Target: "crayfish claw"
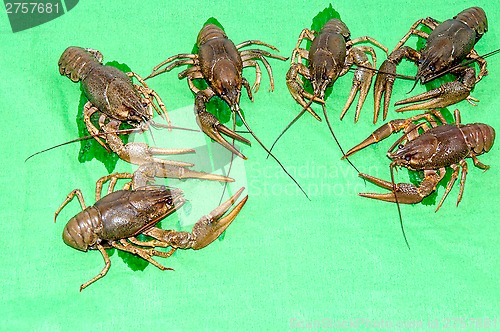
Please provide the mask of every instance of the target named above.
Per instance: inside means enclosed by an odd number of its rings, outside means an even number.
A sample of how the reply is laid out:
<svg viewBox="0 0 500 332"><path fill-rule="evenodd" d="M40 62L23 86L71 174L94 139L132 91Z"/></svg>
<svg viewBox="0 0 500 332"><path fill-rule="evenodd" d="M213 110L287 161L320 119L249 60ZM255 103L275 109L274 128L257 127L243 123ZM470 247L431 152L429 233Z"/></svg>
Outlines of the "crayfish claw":
<svg viewBox="0 0 500 332"><path fill-rule="evenodd" d="M233 153L245 160L248 159L221 135L221 133L226 135L229 137L244 143L248 145L252 145L250 141L234 132L224 125L220 123L218 119L213 115L203 110L196 110L196 120L199 126L204 133L215 141L220 144Z"/></svg>
<svg viewBox="0 0 500 332"><path fill-rule="evenodd" d="M134 173L132 179L133 187L136 188L142 187L155 182L155 178L167 178L186 179L191 178L205 180L224 182L234 182L234 179L221 175L202 172L197 171L184 167L162 163L153 162L151 163L141 165Z"/></svg>
<svg viewBox="0 0 500 332"><path fill-rule="evenodd" d="M340 116L341 121L350 107L356 95L359 90L359 97L356 109L355 117L354 122L356 123L358 121L361 109L367 96L369 89L371 85L373 75L373 71L362 67L358 67L354 73L353 84L349 95L345 105ZM371 66L368 61L364 66Z"/></svg>
<svg viewBox="0 0 500 332"><path fill-rule="evenodd" d="M226 216L222 217L231 207L239 197L245 188L243 187L228 200L215 209L209 214L201 218L194 226L192 232L194 239L192 246L192 249L200 249L205 247L211 243L221 235L229 226L239 213L242 208L245 204L249 196L244 197Z"/></svg>
<svg viewBox="0 0 500 332"><path fill-rule="evenodd" d="M388 137L393 133L398 131L404 128L408 123L408 121L404 119L397 119L389 122L383 125L376 130L362 142L349 150L342 158L343 159L348 157L362 149L370 145L378 142Z"/></svg>
<svg viewBox="0 0 500 332"><path fill-rule="evenodd" d="M395 103L396 106L411 103L424 101L421 103L405 106L396 110L396 112L400 112L412 110L443 108L454 104L466 99L469 100L470 89L462 83L458 81L451 82L448 82L437 88L409 98L399 101Z"/></svg>
<svg viewBox="0 0 500 332"><path fill-rule="evenodd" d="M386 59L382 64L380 68L375 81L374 90L374 123L377 122L380 110L382 95L384 95L383 118L385 120L387 116L389 105L395 78L396 70L396 65L392 62Z"/></svg>
<svg viewBox="0 0 500 332"><path fill-rule="evenodd" d="M244 189L244 187L239 190L228 200L215 209L209 214L200 218L193 228L191 232L180 232L172 230L166 230L154 227L147 229L143 233L163 243L163 246L169 246L173 249L181 248L182 249L192 249L196 250L201 249L207 246L219 237L229 226L239 213L249 197L244 197L226 216L221 217L227 212L240 196Z"/></svg>
<svg viewBox="0 0 500 332"><path fill-rule="evenodd" d="M380 179L367 174L361 173L359 173L358 176L371 182L383 188L388 189L392 189L393 187L393 183L391 182Z"/></svg>
<svg viewBox="0 0 500 332"><path fill-rule="evenodd" d="M404 204L413 204L421 202L425 196L422 196L417 187L412 184L404 183L399 183L395 184L391 182L380 179L363 173L359 173L359 176L383 188L391 190L396 189L392 192L383 194L375 193L359 193L358 196L374 199L395 203L398 202Z"/></svg>
<svg viewBox="0 0 500 332"><path fill-rule="evenodd" d="M286 83L289 90L294 100L302 106L306 110L317 120L321 122L322 120L319 116L311 107L312 102L316 102L321 104L325 104L325 101L317 95L313 95L306 91L297 79L299 64L292 64L286 76ZM309 102L305 101L309 98Z"/></svg>

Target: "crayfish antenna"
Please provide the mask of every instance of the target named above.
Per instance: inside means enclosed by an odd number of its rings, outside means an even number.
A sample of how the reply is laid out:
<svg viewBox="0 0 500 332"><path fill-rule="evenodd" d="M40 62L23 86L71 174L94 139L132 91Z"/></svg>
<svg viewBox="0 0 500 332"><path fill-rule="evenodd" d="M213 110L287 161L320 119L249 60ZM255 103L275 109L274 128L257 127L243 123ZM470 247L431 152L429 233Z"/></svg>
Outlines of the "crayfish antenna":
<svg viewBox="0 0 500 332"><path fill-rule="evenodd" d="M374 72L374 73L381 74L389 74L395 76L395 78L414 81L415 80L415 76L413 76L398 74L391 73L374 68L362 65L357 65L357 67L367 69ZM348 70L352 72L356 70L354 68L351 68Z"/></svg>
<svg viewBox="0 0 500 332"><path fill-rule="evenodd" d="M409 94L413 91L417 84L420 78L420 76L416 76L415 79L414 83L412 87L407 93L408 94Z"/></svg>
<svg viewBox="0 0 500 332"><path fill-rule="evenodd" d="M94 138L94 136L90 135L88 135L59 144L56 145L49 148L44 149L33 154L29 156L25 159L25 163L26 162L33 157L37 155L54 149L63 146L73 143L90 139ZM97 134L96 136L103 136L107 134L125 134L129 134L135 131L142 130L139 128L134 128L130 129L124 129L106 133L106 134L102 133Z"/></svg>
<svg viewBox="0 0 500 332"><path fill-rule="evenodd" d="M319 97L319 94L315 94L310 100L304 107L300 113L289 123L276 139L273 143L269 151L272 151L275 145L278 141L291 126L306 112L311 105L315 99ZM269 153L266 158L267 160L269 157L270 153Z"/></svg>
<svg viewBox="0 0 500 332"><path fill-rule="evenodd" d="M250 133L256 140L261 146L279 165L282 169L298 187L306 197L309 201L311 200L305 191L297 181L286 169L276 157L272 153L260 140L254 133L249 126L246 121L243 117L240 110L238 106L236 106L234 110L239 116L241 119L243 123Z"/></svg>
<svg viewBox="0 0 500 332"><path fill-rule="evenodd" d="M391 180L393 188L392 189L397 207L398 211L400 224L401 228L404 238L406 244L409 250L410 250L409 242L408 242L404 228L401 211L400 206L396 192L396 185L394 179L394 162L391 162L390 166Z"/></svg>
<svg viewBox="0 0 500 332"><path fill-rule="evenodd" d="M323 103L322 108L323 106L323 111L327 125L332 135L342 154L343 155L345 155L345 153L332 128L327 114L325 105ZM352 162L346 157L347 158L345 158L352 167L359 173L361 173L360 172Z"/></svg>
<svg viewBox="0 0 500 332"><path fill-rule="evenodd" d="M150 124L149 121L147 121L145 122L147 129L148 130L154 145L156 145L156 142L154 137L153 132L151 128L153 126L148 125ZM170 128L169 130L171 130Z"/></svg>
<svg viewBox="0 0 500 332"><path fill-rule="evenodd" d="M149 122L151 126L155 128L156 129L173 129L186 131L195 132L200 132L200 130L196 129L182 127L176 126L168 125L157 123L152 120L149 121Z"/></svg>
<svg viewBox="0 0 500 332"><path fill-rule="evenodd" d="M293 124L307 111L304 109L285 127L285 128L276 139L273 143L266 158L266 159L269 158L270 155L275 145L278 141Z"/></svg>
<svg viewBox="0 0 500 332"><path fill-rule="evenodd" d="M25 160L26 163L30 159L36 155L52 150L59 147L67 145L73 143L90 139L95 138L91 134L86 136L80 137L51 147L37 152L27 157ZM137 131L143 131L142 126L137 128L121 129L120 130L112 131L105 133L99 133L94 136L103 137L108 134L115 134L119 135L126 134L130 134ZM151 119L150 122L151 126L155 128L164 128L180 130L188 131L199 132L199 130L194 129L175 126L165 125L153 122ZM152 139L155 140L151 131L151 133Z"/></svg>

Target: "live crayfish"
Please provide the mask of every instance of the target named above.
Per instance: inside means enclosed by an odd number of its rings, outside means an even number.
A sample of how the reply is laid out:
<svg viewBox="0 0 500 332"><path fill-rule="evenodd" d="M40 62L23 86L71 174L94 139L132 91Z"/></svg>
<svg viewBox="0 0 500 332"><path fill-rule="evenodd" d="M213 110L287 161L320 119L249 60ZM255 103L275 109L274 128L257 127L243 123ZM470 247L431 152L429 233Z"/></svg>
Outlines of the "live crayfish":
<svg viewBox="0 0 500 332"><path fill-rule="evenodd" d="M147 79L171 70L177 66L192 65L178 74L179 79L187 78L188 84L191 90L195 95L195 110L196 120L199 126L205 134L230 151L243 159L248 159L223 137L221 133L233 139L251 145L250 141L235 132L236 124L236 115L238 115L247 129L267 153L275 159L283 170L294 182L307 197L306 193L298 183L289 173L274 155L269 151L252 130L243 116L239 105L242 86L246 90L249 98L253 101L252 89L257 92L260 85L261 75L261 69L256 60L260 60L264 65L270 78L270 91L274 90L274 81L271 67L266 57L284 60L288 59L260 49L253 49L239 50L250 45L262 45L277 51L276 47L258 40L249 40L236 45L230 40L221 28L213 24L206 24L199 33L197 39L198 54L178 54L167 59L155 67ZM233 131L224 125L212 114L206 111L206 105L214 96L218 96L227 103L233 113ZM256 68L256 80L251 89L249 82L242 75L243 68L252 66ZM196 79L204 79L208 85L207 89L199 90L192 81Z"/></svg>
<svg viewBox="0 0 500 332"><path fill-rule="evenodd" d="M359 66L354 73L353 83L351 91L339 119L344 117L359 90L360 94L356 109L354 122L358 121L360 111L368 93L374 73L372 69L376 68L376 54L371 46L353 46L362 42L370 42L387 52L386 48L370 36L365 36L350 40L350 32L345 23L335 17L326 22L319 32L304 28L300 34L291 58L291 65L286 77L286 82L291 95L304 109L294 118L273 143L272 149L281 136L288 130L293 123L307 111L319 121L322 120L312 108L311 103L316 102L322 104L324 115L330 131L342 151L342 149L335 136L328 119L324 99L326 89L334 84L337 79L346 74L353 65ZM310 81L313 89L313 94L306 91L299 75ZM310 40L312 42L309 50L300 47L304 39ZM369 60L366 53L372 54L373 66ZM303 58L308 60L307 67L303 62Z"/></svg>
<svg viewBox="0 0 500 332"><path fill-rule="evenodd" d="M485 12L479 7L473 7L464 10L454 17L441 23L430 17L416 21L381 66L375 82L374 93L374 123L377 122L382 97L384 93L383 119L386 119L396 72L396 67L404 58L417 64L418 68L415 78L415 84L419 81L424 84L449 72L458 77L455 81L446 83L437 88L415 96L399 101L395 105L400 105L417 102L421 103L405 106L396 110L396 112L411 110L431 109L447 107L466 99L471 103L476 100L470 96L470 92L481 78L487 74L486 62L474 49L475 44L479 41L488 28L488 24ZM426 43L423 49L417 51L408 46L403 46L412 34L426 39ZM465 59L478 62L481 70L476 78L475 68L461 65ZM433 30L430 34L416 28L421 24Z"/></svg>
<svg viewBox="0 0 500 332"><path fill-rule="evenodd" d="M475 166L485 170L490 167L478 161L477 156L487 152L492 148L495 137L495 130L487 124L477 123L462 125L460 118L460 112L455 110L455 124L448 124L439 111L434 111L404 119L393 120L380 127L361 143L354 147L346 153L345 157L349 156L362 149L386 138L395 132L403 130L405 134L388 150L387 155L392 161L390 165L392 175L392 168L396 166L405 167L413 171L423 171L425 177L419 186L406 183L395 184L360 172L361 177L393 192L384 194L368 193L361 193L360 196L391 202L410 204L418 203L433 192L446 173L446 167L451 167L453 172L444 194L436 209L438 211L459 176L460 168L462 169L457 205L461 201L468 168L465 158L472 158ZM421 120L428 120L417 124L413 123ZM419 128L424 131L420 135ZM406 140L406 144L400 144ZM392 152L397 147L396 151Z"/></svg>
<svg viewBox="0 0 500 332"><path fill-rule="evenodd" d="M325 90L330 86L341 76L345 75L354 64L358 66L354 74L352 89L340 117L342 119L352 103L359 90L360 94L356 109L355 122L359 119L359 114L368 92L374 72L370 69L376 68L376 54L371 46L353 46L361 42L370 42L382 49L387 53L387 49L373 38L365 36L350 40L350 32L345 23L338 19L332 18L324 25L319 32L313 31L306 28L302 30L291 58L291 66L287 74L287 85L293 98L319 121L322 121L305 99L315 101L324 105L324 98ZM304 90L303 84L298 78L299 73L312 83L313 95ZM312 42L309 50L299 47L305 38ZM366 54L370 53L373 60L373 66ZM308 66L303 64L303 59L308 59Z"/></svg>
<svg viewBox="0 0 500 332"><path fill-rule="evenodd" d="M192 66L178 74L179 79L187 78L190 89L195 93L195 113L198 125L204 133L233 153L244 159L247 158L224 138L221 133L249 145L249 141L232 130L221 124L217 118L206 110L206 103L216 95L227 103L233 113L238 114L250 133L260 142L246 122L241 113L239 104L242 86L246 89L249 98L253 101L252 88L256 93L260 85L261 71L256 59L261 60L269 75L271 83L271 90L274 90L274 81L270 64L265 57L269 57L284 60L288 59L260 49L250 49L239 51L243 47L256 44L262 45L277 51L276 47L257 40L251 40L235 45L227 36L221 28L213 24L206 24L199 33L197 38L198 54L179 54L171 57L156 66L147 78L169 71L177 66L186 65ZM251 89L248 81L242 75L243 68L252 66L256 68L256 80ZM209 86L205 90L200 90L193 83L193 79L204 79ZM237 120L233 117L233 124ZM159 69L169 63L165 68Z"/></svg>
<svg viewBox="0 0 500 332"><path fill-rule="evenodd" d="M147 170L153 176L183 178L200 178L225 182L234 180L226 177L194 171L187 168L194 164L178 161L167 160L155 157L157 155L193 153L193 149L167 149L155 147L149 147L146 143L134 142L124 144L118 135L122 123L126 122L134 128L141 131L145 131L152 122L153 108L170 122L164 104L158 94L148 86L140 76L134 73L125 73L114 67L102 65L103 56L99 51L71 46L64 51L59 60L59 70L61 75L65 75L74 82L81 82L84 94L89 100L84 107L84 121L89 132L105 149L114 151L122 160L142 166L145 175ZM91 118L94 113L100 114L99 121L100 130L92 123ZM131 77L135 77L142 85L133 84ZM107 145L99 138L103 137Z"/></svg>
<svg viewBox="0 0 500 332"><path fill-rule="evenodd" d="M172 230L165 230L155 227L156 224L185 203L181 189L162 186L144 186L127 190L113 191L118 177L131 178L132 174L121 174L106 176L98 180L96 187L96 203L92 206L86 207L81 191L77 188L71 192L55 214L55 220L59 213L76 194L83 210L70 219L63 230L63 240L68 246L83 251L95 249L100 251L105 262L105 266L99 274L87 282L81 285L80 291L104 276L110 268L111 262L105 248L114 248L134 254L149 262L162 270L170 270L154 260L152 256L169 257L178 249L190 249L198 250L208 245L220 236L236 217L247 200L248 196L244 197L227 215L223 217L240 196L244 188L240 189L227 201L199 220L193 227L192 232L180 232ZM100 194L101 184L111 178L108 194L101 199ZM141 241L135 237L140 234L148 236L153 240ZM167 252L155 249L169 247L172 249Z"/></svg>

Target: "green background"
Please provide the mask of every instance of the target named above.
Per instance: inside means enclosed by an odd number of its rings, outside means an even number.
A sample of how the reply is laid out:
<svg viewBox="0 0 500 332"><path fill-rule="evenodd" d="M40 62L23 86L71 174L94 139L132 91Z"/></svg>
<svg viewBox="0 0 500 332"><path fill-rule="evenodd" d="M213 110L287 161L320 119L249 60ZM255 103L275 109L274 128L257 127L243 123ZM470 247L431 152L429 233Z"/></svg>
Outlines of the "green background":
<svg viewBox="0 0 500 332"><path fill-rule="evenodd" d="M401 207L411 251L406 248L401 232L395 205L357 197L357 191L384 191L369 183L365 184L341 157L325 125L305 114L275 147L275 153L307 191L312 201L308 201L257 144L243 149L248 158L232 191L246 184L250 199L223 239L200 251L179 251L168 260L159 260L176 271L161 271L134 258L111 251L112 266L107 276L80 293L79 285L98 273L104 264L98 251L83 253L67 247L60 238L66 220L79 211L78 203L73 201L53 224L53 213L73 187L81 188L88 203L94 203L95 180L109 172L103 163L95 159L79 163L80 143L75 143L24 161L27 156L44 148L78 137L77 117L80 94L78 85L59 75L56 61L67 46L74 45L99 49L107 61L119 61L145 77L155 65L171 55L190 52L201 27L210 16L218 19L234 43L256 38L277 46L282 54L289 57L301 30L330 3L323 1L257 1L230 3L209 1L81 1L74 9L53 21L19 33L12 34L5 11L0 12L2 125L5 131L0 148L2 161L0 207L2 212L0 318L2 330L87 330L155 328L174 330L284 330L297 327L332 327L357 321L360 329L396 324L437 324L441 328L454 325L452 319L499 319L498 202L499 144L479 159L492 167L486 173L470 164L463 202L456 208L457 184L437 214L432 197L423 204ZM500 10L496 1L339 1L333 4L354 37L370 35L391 49L418 18L431 16L439 20L449 19L463 9L477 4L486 10L490 29L476 47L480 55L500 47L499 29ZM284 79L289 63L270 59L277 84L274 93L268 92L269 82L265 73L253 104L243 95L241 104L249 124L268 146L300 109L289 94ZM334 128L345 148L353 147L377 127L372 122L373 98L370 92L358 123L354 125L352 108L341 123L338 118L352 84L352 71L337 81L326 103ZM487 75L471 94L482 101L475 108L466 102L458 103L464 123L483 122L500 129L498 86L500 82L500 57L490 57ZM149 82L163 98L173 118L187 119L187 126L196 127L191 107L194 98L184 81L178 81L178 68ZM183 189L190 201L192 222L215 206L222 191L221 184L191 180L167 182ZM363 171L389 180L389 161L384 154L393 141L389 140L353 156L351 160ZM179 132L155 131L156 146L164 134L171 146L185 147L186 141L176 138ZM396 81L393 102L405 98L413 82ZM413 75L417 71L412 64L402 64L398 72ZM162 223L163 228L180 226L175 214ZM136 168L119 161L114 171L132 171ZM397 181L409 182L409 173L404 169L397 174ZM212 196L216 199L199 213L194 210ZM243 73L253 84L255 71L247 68ZM201 133L190 133L205 142L212 145ZM412 94L426 90L419 84ZM445 189L438 186L438 200ZM390 118L397 118L391 105ZM207 169L209 163L194 168ZM380 65L384 54L378 51Z"/></svg>

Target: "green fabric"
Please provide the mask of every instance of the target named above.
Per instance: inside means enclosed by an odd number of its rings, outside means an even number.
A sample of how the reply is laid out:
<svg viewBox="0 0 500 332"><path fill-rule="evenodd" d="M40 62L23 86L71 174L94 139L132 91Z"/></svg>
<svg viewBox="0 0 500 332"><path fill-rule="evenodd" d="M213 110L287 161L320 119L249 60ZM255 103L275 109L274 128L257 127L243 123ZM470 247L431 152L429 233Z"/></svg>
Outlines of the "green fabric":
<svg viewBox="0 0 500 332"><path fill-rule="evenodd" d="M329 4L324 1L254 1L234 3L184 0L135 2L123 1L80 1L71 11L43 25L13 34L4 10L0 15L1 60L0 65L3 128L7 131L0 145L2 160L2 213L0 323L3 330L148 330L282 330L304 327L358 327L363 330L387 326L432 327L472 327L499 319L498 201L499 144L479 160L492 167L484 173L470 162L462 203L457 207L458 181L438 213L433 212L445 189L443 185L424 204L400 206L411 251L406 247L400 228L396 205L357 197L358 192L384 192L373 184L363 182L342 157L325 124L306 114L283 136L273 151L309 195L310 202L248 133L253 146L241 148L248 161L237 160L231 174L237 181L229 187L232 193L244 185L250 200L222 238L201 251L179 250L170 258L157 260L176 271L162 271L138 258L110 250L112 265L106 276L80 293L79 285L96 275L104 265L99 251L79 252L65 245L60 238L66 221L81 209L75 199L61 213L55 225L52 215L72 189L81 188L88 205L94 203L95 180L111 172L130 172L137 168L121 161L117 163L90 158L77 142L36 156L25 162L29 154L78 137L78 110L81 106L79 85L58 74L57 61L65 48L74 45L101 50L105 62L124 64L146 77L154 66L173 54L190 53L203 22L214 16L236 44L253 38L278 46L281 55L290 56L302 29L311 26L312 19ZM440 21L452 17L472 3L468 1L383 1L343 1L333 4L354 37L371 35L391 50L418 18L431 16ZM253 104L243 92L241 105L250 126L268 147L301 108L291 97L284 81L289 62L270 59L275 81L274 93L269 92L269 79L262 64L262 84ZM344 148L353 147L383 123L373 124L373 98L371 90L357 124L353 124L354 105L341 123L338 118L350 90L353 75L351 71L337 80L326 104L333 127ZM186 155L167 158L197 162L193 169L219 172L219 164L227 165L229 156L199 133L153 130L154 142L148 133L135 137L154 146L182 147L199 146L198 157ZM182 188L189 203L181 211L162 222L162 227L189 230L197 219L218 205L222 184L196 180L158 182ZM477 86L471 95L481 100L476 108L465 102L458 104L464 123L485 122L500 130L499 106L500 57L488 58L489 74ZM181 67L147 81L163 98L174 124L197 128L192 109L194 99L185 81L176 79ZM362 172L390 180L386 151L398 135L353 156L351 160ZM473 3L485 9L491 26L476 48L480 55L500 47L498 2L478 0ZM413 82L398 80L394 87L393 102L407 97ZM414 65L403 61L397 72L411 76L417 72ZM404 168L395 174L397 182L415 181ZM395 114L392 104L388 113L391 119L413 115L418 112ZM244 75L253 85L256 70L244 69ZM410 95L426 91L419 84ZM379 67L385 55L377 49ZM408 45L415 46L417 39L413 36Z"/></svg>

